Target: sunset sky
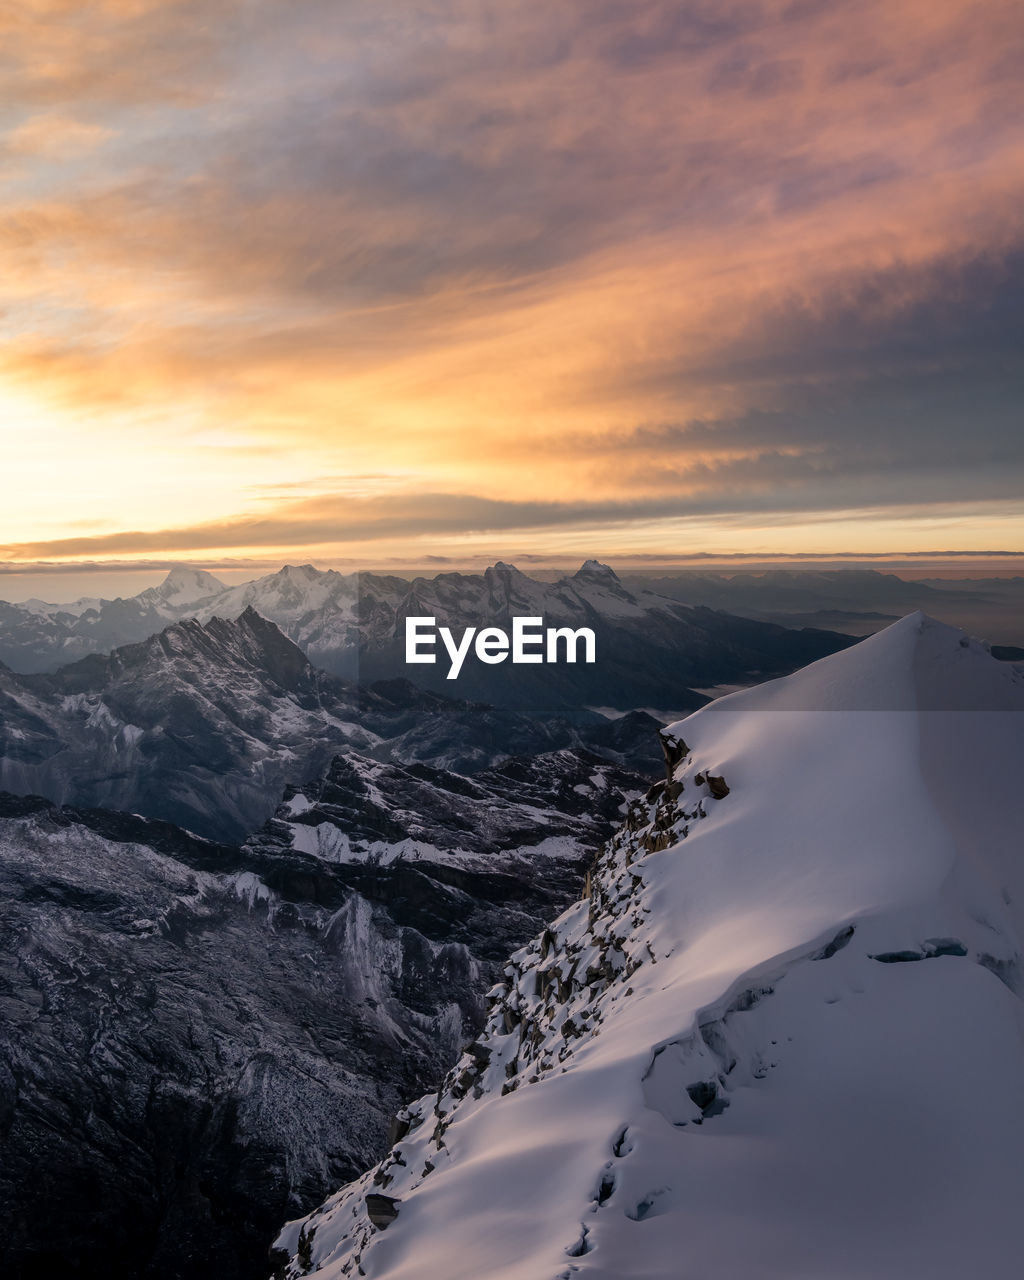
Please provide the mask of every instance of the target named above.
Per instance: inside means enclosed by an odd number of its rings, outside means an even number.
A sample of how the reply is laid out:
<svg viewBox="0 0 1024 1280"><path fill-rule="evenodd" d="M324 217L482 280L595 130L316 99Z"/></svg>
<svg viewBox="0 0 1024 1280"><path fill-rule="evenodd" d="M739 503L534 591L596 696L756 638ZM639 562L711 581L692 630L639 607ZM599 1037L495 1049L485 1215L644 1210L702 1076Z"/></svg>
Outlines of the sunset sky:
<svg viewBox="0 0 1024 1280"><path fill-rule="evenodd" d="M26 0L0 8L0 405L3 480L0 559L14 565L190 560L211 566L303 560L371 565L463 558L1007 550L1024 552L1024 7L1016 0L149 0Z"/></svg>

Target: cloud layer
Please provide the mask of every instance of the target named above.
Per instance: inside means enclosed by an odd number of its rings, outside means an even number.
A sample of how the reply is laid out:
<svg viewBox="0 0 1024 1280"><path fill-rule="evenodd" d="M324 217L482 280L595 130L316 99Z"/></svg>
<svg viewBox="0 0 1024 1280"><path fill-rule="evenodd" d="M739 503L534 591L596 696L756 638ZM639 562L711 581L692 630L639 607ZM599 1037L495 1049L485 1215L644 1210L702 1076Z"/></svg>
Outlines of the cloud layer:
<svg viewBox="0 0 1024 1280"><path fill-rule="evenodd" d="M782 520L807 530L854 518L863 549L891 545L895 521L952 522L969 545L1005 544L1024 488L1020 319L1024 305L1024 133L1016 84L1024 58L1024 15L1005 0L688 0L391 0L203 0L32 0L0 18L6 132L0 142L0 412L16 494L0 525L8 558L336 546L490 536L498 548L507 530L591 532L596 546L647 546L687 529L752 547Z"/></svg>

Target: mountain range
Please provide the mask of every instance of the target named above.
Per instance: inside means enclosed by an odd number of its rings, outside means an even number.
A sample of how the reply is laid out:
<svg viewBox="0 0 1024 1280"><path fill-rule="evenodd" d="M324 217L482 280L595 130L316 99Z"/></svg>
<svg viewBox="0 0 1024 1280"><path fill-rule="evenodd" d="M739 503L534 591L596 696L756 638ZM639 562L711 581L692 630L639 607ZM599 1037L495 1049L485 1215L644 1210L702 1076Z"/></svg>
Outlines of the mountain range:
<svg viewBox="0 0 1024 1280"><path fill-rule="evenodd" d="M412 580L370 573L346 574L293 565L249 583L228 587L207 572L180 565L161 584L127 600L82 599L72 604L0 603L0 661L19 674L50 673L73 661L147 639L173 623L188 620L236 619L250 610L275 623L319 669L363 683L402 676L427 689L532 714L557 714L594 719L588 708L689 710L706 702L705 688L748 683L788 671L851 643L850 638L833 632L790 628L686 604L636 584L628 590L610 568L590 560L575 574L553 582L540 582L501 562L480 574L447 573ZM408 616L432 616L451 628L507 626L512 616L543 617L549 626L589 626L596 632L598 660L594 665L489 666L469 661L455 684L446 681L446 665L406 665L404 627Z"/></svg>
<svg viewBox="0 0 1024 1280"><path fill-rule="evenodd" d="M39 797L0 795L0 1269L13 1280L47 1280L56 1275L152 1280L215 1275L235 1280L267 1275L267 1248L283 1220L314 1205L340 1181L355 1176L385 1148L391 1118L406 1100L437 1084L450 1062L483 1025L484 999L507 955L578 894L587 864L646 780L585 750L567 750L511 759L470 779L435 766L394 764L353 753L334 759L319 778L287 789L275 815L242 847L205 840L170 824L107 809L62 807Z"/></svg>
<svg viewBox="0 0 1024 1280"><path fill-rule="evenodd" d="M782 1279L891 1280L1010 1276L1020 1268L1024 1132L1024 863L1021 859L1019 781L1024 774L1024 676L960 632L917 614L794 675L724 698L663 731L667 777L634 805L591 869L582 898L510 958L491 993L487 1026L435 1090L400 1111L385 1159L283 1232L275 1254L279 1276L533 1280L538 1277Z"/></svg>
<svg viewBox="0 0 1024 1280"><path fill-rule="evenodd" d="M694 606L700 605L790 627L834 628L857 636L872 634L912 611L922 610L934 617L1019 651L1024 643L1024 578L1019 576L982 578L960 577L917 579L879 570L850 568L822 570L778 568L728 573L687 570L625 576L628 589L644 588ZM1007 652L1004 656L1020 658L1023 654Z"/></svg>
<svg viewBox="0 0 1024 1280"><path fill-rule="evenodd" d="M210 838L240 841L270 817L285 786L318 775L336 753L348 749L383 761L422 762L468 774L511 756L578 746L595 750L608 760L648 769L655 761L654 719L638 711L611 722L596 716L583 725L550 718L543 721L430 693L400 679L357 685L318 671L280 630L248 607L235 621L186 619L139 643L87 657L51 673L25 676L0 667L0 789L42 795L59 804L120 809L176 823Z"/></svg>
<svg viewBox="0 0 1024 1280"><path fill-rule="evenodd" d="M247 598L234 618L207 609L209 576L177 573L138 599L161 628L145 638L38 673L0 669L0 949L0 1269L15 1280L170 1280L376 1276L380 1280L519 1280L693 1275L765 1280L906 1280L908 1256L939 1280L1012 1273L1024 1103L1018 782L1023 762L1024 673L964 634L917 614L794 673L712 701L673 725L638 710L609 720L575 701L564 718L456 699L399 678L349 680L321 669ZM472 583L455 574L405 585L404 607L466 622L509 600L525 611L562 597L634 634L637 655L686 651L693 618L673 616L592 564L563 584L536 584L502 565ZM284 570L256 595L290 624L332 579ZM361 596L357 609L384 620L390 605Z"/></svg>

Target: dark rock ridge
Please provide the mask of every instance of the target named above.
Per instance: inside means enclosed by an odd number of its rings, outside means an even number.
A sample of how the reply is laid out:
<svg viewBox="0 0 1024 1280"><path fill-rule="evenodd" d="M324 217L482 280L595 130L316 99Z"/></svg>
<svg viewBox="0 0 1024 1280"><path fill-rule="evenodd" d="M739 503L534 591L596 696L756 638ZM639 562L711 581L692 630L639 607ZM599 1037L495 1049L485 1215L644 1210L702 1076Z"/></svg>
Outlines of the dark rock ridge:
<svg viewBox="0 0 1024 1280"><path fill-rule="evenodd" d="M175 569L163 585L128 600L79 602L74 605L0 605L0 661L23 673L48 671L82 656L144 638L183 618L238 618L249 608L277 624L317 665L342 677L366 682L404 675L423 687L517 710L585 716L587 707L693 709L707 699L694 690L719 684L748 683L771 674L782 674L851 643L849 638L829 631L797 630L679 602L635 582L626 587L608 567L589 560L576 574L552 583L535 580L504 563L477 574L448 573L412 580L369 573L346 575L293 565L250 583L228 588L200 570ZM505 626L513 616L542 616L548 625L593 627L597 635L597 664L486 667L471 658L454 688L446 679L447 663L407 667L404 660L404 623L407 616L433 616L451 628Z"/></svg>
<svg viewBox="0 0 1024 1280"><path fill-rule="evenodd" d="M237 620L181 621L143 642L81 660L50 675L20 676L0 667L0 787L13 792L41 794L58 803L129 810L191 828L207 837L237 841L269 818L287 782L319 773L337 751L351 749L379 759L424 760L463 772L474 772L510 755L578 745L592 746L611 760L650 763L653 719L641 713L588 725L546 722L429 693L399 678L369 686L353 685L316 669L281 631L249 608Z"/></svg>
<svg viewBox="0 0 1024 1280"><path fill-rule="evenodd" d="M401 766L360 756L335 760L321 780L289 790L274 819L243 848L205 840L164 822L101 809L60 808L39 797L0 796L0 1271L14 1280L47 1280L54 1275L156 1280L203 1276L242 1280L267 1274L267 1249L279 1226L380 1157L401 1104L435 1085L482 1024L485 996L503 958L578 893L583 867L644 781L586 752L560 751L534 759L510 761L469 778L419 764Z"/></svg>
<svg viewBox="0 0 1024 1280"><path fill-rule="evenodd" d="M729 789L713 786L724 781L703 771L692 774L686 787L676 775L690 751L680 739L664 735L667 779L624 805L618 829L602 847L585 880L582 902L537 934L498 969L482 1034L467 1046L433 1093L401 1109L389 1135L391 1149L375 1167L341 1190L302 1222L289 1224L276 1243L281 1280L297 1280L322 1266L357 1276L373 1252L380 1233L401 1217L402 1196L415 1190L451 1157L444 1136L461 1112L487 1097L502 1097L561 1071L578 1047L600 1032L608 998L631 995L631 981L640 969L657 963L645 934L646 909L636 897L644 879L635 868L644 856L685 839L692 827L707 816L707 807L724 801ZM689 1096L696 1123L720 1113L728 1105L713 1085L698 1082ZM602 1204L612 1193L614 1184L599 1182L595 1199ZM566 1249L568 1256L582 1256L587 1248ZM623 1133L616 1156L625 1155ZM302 1240L301 1259L295 1241Z"/></svg>

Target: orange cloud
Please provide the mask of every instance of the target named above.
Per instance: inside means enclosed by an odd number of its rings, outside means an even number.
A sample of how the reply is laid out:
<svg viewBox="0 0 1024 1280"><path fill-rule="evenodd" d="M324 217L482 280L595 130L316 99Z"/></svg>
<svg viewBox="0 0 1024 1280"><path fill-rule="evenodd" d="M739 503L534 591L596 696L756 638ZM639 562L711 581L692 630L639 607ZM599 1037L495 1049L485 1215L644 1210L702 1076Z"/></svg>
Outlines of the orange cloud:
<svg viewBox="0 0 1024 1280"><path fill-rule="evenodd" d="M9 153L16 156L34 156L54 160L70 159L91 151L112 135L112 130L49 112L31 116L9 133L3 145Z"/></svg>
<svg viewBox="0 0 1024 1280"><path fill-rule="evenodd" d="M1011 429L1013 298L1024 295L1024 150L1009 91L1024 29L1019 10L998 0L861 0L847 5L649 0L558 0L541 8L516 0L492 12L480 3L301 5L108 1L88 9L51 0L0 19L0 38L27 113L6 144L35 169L0 201L0 304L6 309L0 385L47 408L56 434L102 428L122 491L148 485L145 441L160 455L162 480L133 548L176 527L184 504L193 530L238 522L250 547L281 534L245 516L254 488L301 482L311 469L406 476L410 489L452 495L463 532L472 534L474 503L512 503L558 526L567 500L584 523L655 525L675 509L780 511L891 510L950 500L1004 501L1024 466ZM69 506L83 519L109 518L109 491L85 493L52 457L53 545ZM195 491L215 433L234 441L213 498ZM310 545L324 533L316 513L281 509L291 539L304 518ZM70 162L87 146L116 136L87 174ZM36 540L19 537L15 510L0 535L28 555ZM370 536L384 536L373 509L354 507Z"/></svg>

